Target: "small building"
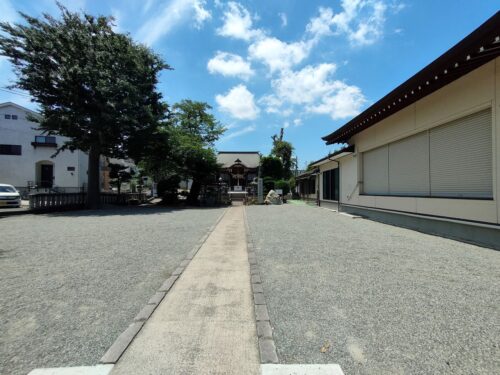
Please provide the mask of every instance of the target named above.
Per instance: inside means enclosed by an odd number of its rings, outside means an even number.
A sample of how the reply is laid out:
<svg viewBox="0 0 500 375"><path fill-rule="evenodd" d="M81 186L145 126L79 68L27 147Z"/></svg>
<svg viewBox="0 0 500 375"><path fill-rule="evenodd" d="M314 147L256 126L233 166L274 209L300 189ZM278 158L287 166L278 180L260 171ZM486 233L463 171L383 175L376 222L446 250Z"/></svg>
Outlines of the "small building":
<svg viewBox="0 0 500 375"><path fill-rule="evenodd" d="M220 171L219 175L223 182L227 184L229 191L238 192L243 192L255 188L252 184L257 177L260 164L260 153L255 151L219 151L217 157L217 161L220 165Z"/></svg>
<svg viewBox="0 0 500 375"><path fill-rule="evenodd" d="M67 192L76 192L85 187L87 180L87 173L88 157L84 152L77 150L73 151L67 150L60 152L56 157L52 157L67 138L59 136L47 135L36 129L37 123L28 120L28 116L37 116L37 113L11 102L0 103L0 183L12 184L19 190L23 192L35 186L41 191L47 191L54 188Z"/></svg>
<svg viewBox="0 0 500 375"><path fill-rule="evenodd" d="M469 240L500 248L500 11L452 48L339 129L324 137L325 144L339 144L343 149L314 163L320 170L319 186L320 204L359 214L382 221L451 237Z"/></svg>
<svg viewBox="0 0 500 375"><path fill-rule="evenodd" d="M318 184L319 176L319 168L314 168L304 172L296 176L296 192L302 200L311 201L317 201L319 192L317 188Z"/></svg>

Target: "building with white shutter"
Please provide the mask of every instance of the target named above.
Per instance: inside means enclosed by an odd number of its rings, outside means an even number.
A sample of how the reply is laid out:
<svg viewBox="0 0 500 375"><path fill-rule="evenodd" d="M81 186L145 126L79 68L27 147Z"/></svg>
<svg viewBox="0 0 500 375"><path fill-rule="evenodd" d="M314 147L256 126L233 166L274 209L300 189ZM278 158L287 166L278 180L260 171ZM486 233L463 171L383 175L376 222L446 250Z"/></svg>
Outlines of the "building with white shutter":
<svg viewBox="0 0 500 375"><path fill-rule="evenodd" d="M341 150L314 163L319 170L318 181L320 204L391 223L452 237L479 242L500 248L500 11L444 54L342 127L322 139L327 143L343 145Z"/></svg>

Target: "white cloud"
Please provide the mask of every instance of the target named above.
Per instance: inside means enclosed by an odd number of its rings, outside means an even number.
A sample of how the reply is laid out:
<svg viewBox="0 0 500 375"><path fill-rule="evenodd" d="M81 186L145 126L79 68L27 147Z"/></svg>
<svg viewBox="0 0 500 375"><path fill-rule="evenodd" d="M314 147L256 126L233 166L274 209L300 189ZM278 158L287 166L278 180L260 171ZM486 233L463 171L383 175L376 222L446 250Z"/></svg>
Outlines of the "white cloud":
<svg viewBox="0 0 500 375"><path fill-rule="evenodd" d="M0 21L2 22L6 22L13 23L18 21L19 19L19 15L12 4L11 1L7 0L4 0L0 1Z"/></svg>
<svg viewBox="0 0 500 375"><path fill-rule="evenodd" d="M175 27L189 19L193 19L195 27L199 28L207 20L211 18L210 12L204 8L205 0L172 0L146 22L139 30L137 34L137 38L147 45L152 45L161 38L169 33Z"/></svg>
<svg viewBox="0 0 500 375"><path fill-rule="evenodd" d="M216 56L209 60L207 66L208 71L212 74L222 74L223 76L238 77L242 79L247 80L254 75L254 71L253 71L249 62L244 60L241 56L225 52L217 51Z"/></svg>
<svg viewBox="0 0 500 375"><path fill-rule="evenodd" d="M334 80L331 76L336 72L336 65L325 63L316 65L309 65L298 71L285 71L276 79L271 82L273 93L260 99L259 103L263 103L266 107L266 112L288 116L292 113L290 109L305 106L301 110L306 112L329 115L334 119L350 117L358 113L366 101L359 87L349 85L339 80ZM300 126L302 122L300 118L293 121L295 126Z"/></svg>
<svg viewBox="0 0 500 375"><path fill-rule="evenodd" d="M143 6L142 11L143 13L147 13L151 8L153 4L154 4L156 0L146 0L143 2Z"/></svg>
<svg viewBox="0 0 500 375"><path fill-rule="evenodd" d="M208 10L204 8L205 4L205 0L196 0L198 1L194 1L193 5L195 14L194 15L195 21L195 25L198 29L202 27L204 22L211 19L211 14Z"/></svg>
<svg viewBox="0 0 500 375"><path fill-rule="evenodd" d="M263 32L259 29L254 29L252 18L248 10L238 2L229 1L223 16L223 26L217 29L217 33L222 36L249 41L253 39L263 37Z"/></svg>
<svg viewBox="0 0 500 375"><path fill-rule="evenodd" d="M266 108L265 112L269 113L273 113L278 114L282 112L281 108L283 104L283 100L282 100L275 95L272 94L261 97L259 100L259 104L263 104Z"/></svg>
<svg viewBox="0 0 500 375"><path fill-rule="evenodd" d="M353 45L369 45L374 43L382 37L385 20L385 15L388 7L383 0L341 0L342 11L336 14L329 8L319 7L319 16L312 19L305 30L316 40L323 35L328 35L332 33L339 35L345 35ZM396 12L402 9L400 5L395 3L390 7Z"/></svg>
<svg viewBox="0 0 500 375"><path fill-rule="evenodd" d="M334 14L331 8L319 7L319 16L312 18L306 27L306 32L310 34L316 40L322 36L329 35L332 33L331 29L332 21Z"/></svg>
<svg viewBox="0 0 500 375"><path fill-rule="evenodd" d="M385 20L385 14L387 7L383 1L373 0L343 0L342 5L343 11L335 15L332 20L332 24L337 28L337 32L346 34L349 40L354 44L365 45L372 44L380 38L383 32L383 27Z"/></svg>
<svg viewBox="0 0 500 375"><path fill-rule="evenodd" d="M334 73L337 65L324 63L314 66L309 65L298 71L289 71L282 74L279 78L272 81L272 85L278 97L293 104L302 104L311 103L321 96L326 95L335 90L338 81L332 81L328 79L330 75Z"/></svg>
<svg viewBox="0 0 500 375"><path fill-rule="evenodd" d="M366 101L359 87L348 85L340 81L335 90L330 95L323 97L320 104L315 106L310 106L306 109L312 113L327 114L334 120L352 117L358 114Z"/></svg>
<svg viewBox="0 0 500 375"><path fill-rule="evenodd" d="M285 13L278 13L279 16L281 21L281 25L282 27L286 27L288 23L287 16Z"/></svg>
<svg viewBox="0 0 500 375"><path fill-rule="evenodd" d="M254 131L256 130L256 126L254 125L250 125L238 130L237 130L224 136L220 139L220 142L228 141L229 140L243 135Z"/></svg>
<svg viewBox="0 0 500 375"><path fill-rule="evenodd" d="M251 120L256 119L260 111L254 101L254 96L245 86L241 84L234 87L225 95L217 95L215 99L218 104L221 111L227 113L236 119L245 120Z"/></svg>
<svg viewBox="0 0 500 375"><path fill-rule="evenodd" d="M287 43L273 37L267 37L252 43L249 47L249 56L251 59L260 61L269 67L271 73L282 70L289 69L303 61L307 57L308 57L312 47L311 43L302 41L290 43Z"/></svg>

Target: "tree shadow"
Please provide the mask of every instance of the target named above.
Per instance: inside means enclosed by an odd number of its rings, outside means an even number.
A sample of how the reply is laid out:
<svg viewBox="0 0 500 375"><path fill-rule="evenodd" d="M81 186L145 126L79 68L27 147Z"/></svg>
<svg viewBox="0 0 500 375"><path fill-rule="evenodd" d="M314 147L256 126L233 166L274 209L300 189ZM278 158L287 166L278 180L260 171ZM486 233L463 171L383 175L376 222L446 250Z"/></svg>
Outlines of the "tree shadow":
<svg viewBox="0 0 500 375"><path fill-rule="evenodd" d="M217 210L224 207L207 207L185 206L170 206L148 205L142 206L107 206L101 209L90 210L86 209L66 211L50 212L41 212L36 214L42 214L49 217L65 217L69 218L74 217L93 217L116 216L152 215L163 214L169 214L189 210L201 210L206 211L213 210Z"/></svg>

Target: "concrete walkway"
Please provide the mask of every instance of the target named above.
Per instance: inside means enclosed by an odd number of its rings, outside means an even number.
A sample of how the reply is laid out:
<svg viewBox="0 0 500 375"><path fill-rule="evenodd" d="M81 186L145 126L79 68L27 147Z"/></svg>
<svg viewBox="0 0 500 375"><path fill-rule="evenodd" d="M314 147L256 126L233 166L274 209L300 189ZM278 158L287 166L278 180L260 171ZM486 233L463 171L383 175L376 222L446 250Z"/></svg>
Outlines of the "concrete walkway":
<svg viewBox="0 0 500 375"><path fill-rule="evenodd" d="M258 374L260 365L254 316L244 220L244 206L230 208L211 234L173 287L112 370L111 375L138 374Z"/></svg>

